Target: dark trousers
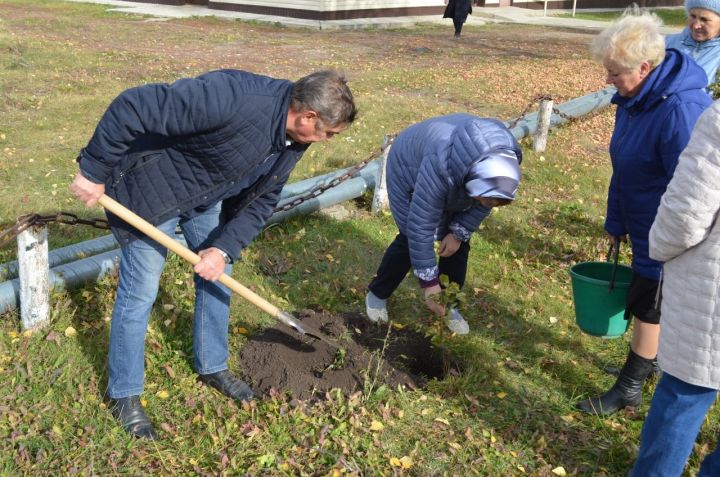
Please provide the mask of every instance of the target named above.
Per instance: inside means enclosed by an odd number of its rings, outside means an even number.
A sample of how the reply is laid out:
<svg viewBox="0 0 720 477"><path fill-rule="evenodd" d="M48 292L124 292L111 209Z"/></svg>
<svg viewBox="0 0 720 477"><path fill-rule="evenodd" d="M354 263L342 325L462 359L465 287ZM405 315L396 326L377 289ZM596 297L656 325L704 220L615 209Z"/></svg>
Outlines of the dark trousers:
<svg viewBox="0 0 720 477"><path fill-rule="evenodd" d="M387 299L401 283L407 274L411 267L410 257L407 237L400 232L387 249L374 278L368 288L374 295L381 299ZM441 275L447 275L450 281L456 283L461 287L464 285L470 248L469 242L462 242L460 248L451 257L439 257L439 270Z"/></svg>
<svg viewBox="0 0 720 477"><path fill-rule="evenodd" d="M455 35L457 35L459 36L463 27L464 22L462 21L457 20L453 20L454 27L455 31Z"/></svg>

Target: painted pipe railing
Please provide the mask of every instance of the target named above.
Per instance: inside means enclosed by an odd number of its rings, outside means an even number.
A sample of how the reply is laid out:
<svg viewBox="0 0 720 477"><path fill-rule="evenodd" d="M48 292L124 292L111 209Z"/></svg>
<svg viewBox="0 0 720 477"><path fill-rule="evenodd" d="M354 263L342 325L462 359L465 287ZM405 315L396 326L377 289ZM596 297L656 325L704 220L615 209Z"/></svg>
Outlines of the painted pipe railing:
<svg viewBox="0 0 720 477"><path fill-rule="evenodd" d="M114 242L111 235L50 252L50 290L58 290L79 287L88 282L98 280L116 269L120 250L107 250L108 241ZM292 209L274 214L269 220L268 224L278 223L300 215L308 214L361 196L369 189L375 188L376 177L383 164L381 158L371 162L350 179L314 198L309 199ZM611 87L569 101L556 106L560 112L571 117L580 117L607 107L615 90ZM318 186L346 173L351 168L346 168L286 185L281 194L280 206ZM18 278L0 283L0 314L20 307L20 284ZM538 113L531 113L521 120L510 130L517 140L535 133L538 127ZM0 265L0 280L6 275L11 276L17 273L17 262ZM558 114L553 114L550 119L550 128L568 121Z"/></svg>

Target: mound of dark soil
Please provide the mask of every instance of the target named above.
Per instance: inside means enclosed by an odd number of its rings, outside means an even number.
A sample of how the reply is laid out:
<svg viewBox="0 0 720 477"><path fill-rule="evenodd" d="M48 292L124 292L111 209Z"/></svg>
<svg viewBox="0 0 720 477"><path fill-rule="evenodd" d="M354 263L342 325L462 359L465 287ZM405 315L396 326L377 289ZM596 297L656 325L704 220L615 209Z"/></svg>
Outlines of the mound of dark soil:
<svg viewBox="0 0 720 477"><path fill-rule="evenodd" d="M337 316L309 311L304 311L295 315L302 324L320 331L331 339L332 343L303 337L281 324L267 329L261 334L251 336L246 344L240 351L240 361L244 377L258 395L267 395L272 390L282 393L289 392L295 397L305 399L316 396L321 396L330 389L339 388L347 394L363 390L371 383L376 390L382 383L394 389L399 385L414 389L424 387L430 379L443 377L445 368L443 353L431 345L429 338L407 327L401 328L376 325L367 321L361 314L348 314Z"/></svg>

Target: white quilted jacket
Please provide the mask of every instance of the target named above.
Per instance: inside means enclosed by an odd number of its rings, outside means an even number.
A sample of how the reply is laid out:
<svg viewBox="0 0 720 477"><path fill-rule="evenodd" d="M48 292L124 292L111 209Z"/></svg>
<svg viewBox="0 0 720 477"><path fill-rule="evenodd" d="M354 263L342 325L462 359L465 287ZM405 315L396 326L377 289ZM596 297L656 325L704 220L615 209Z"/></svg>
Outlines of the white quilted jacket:
<svg viewBox="0 0 720 477"><path fill-rule="evenodd" d="M720 207L720 101L716 101L699 119L686 148L682 153L673 177L663 197L649 236L649 249L651 258L664 262L660 342L658 357L660 367L673 376L694 385L720 390L720 225L717 220Z"/></svg>

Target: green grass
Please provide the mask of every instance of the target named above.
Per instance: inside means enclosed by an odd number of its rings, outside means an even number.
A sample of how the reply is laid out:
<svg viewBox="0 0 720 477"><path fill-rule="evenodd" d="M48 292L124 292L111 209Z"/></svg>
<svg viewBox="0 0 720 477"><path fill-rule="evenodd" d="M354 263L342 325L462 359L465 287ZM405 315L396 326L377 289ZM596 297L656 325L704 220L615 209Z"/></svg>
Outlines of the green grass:
<svg viewBox="0 0 720 477"><path fill-rule="evenodd" d="M657 14L663 21L666 26L685 27L687 22L687 14L684 8L673 8L669 9L657 8L650 8L649 10ZM606 21L610 22L619 17L622 13L622 11L615 10L617 11L597 12L576 12L574 19L575 18L587 20ZM562 14L557 16L570 18L572 14Z"/></svg>
<svg viewBox="0 0 720 477"><path fill-rule="evenodd" d="M597 259L605 249L602 227L609 167L606 151L613 113L607 111L554 132L543 156L526 149L519 201L492 214L473 237L464 311L473 332L448 344L465 369L420 391L380 388L370 395L340 396L313 406L271 397L243 407L232 403L196 384L191 362L192 284L190 269L176 257L170 258L147 338L145 401L164 439L154 444L129 439L113 422L103 403L108 332L115 286L113 276L76 291L53 293L51 327L35 334L21 334L17 312L3 315L0 328L0 475L128 474L191 475L548 475L560 465L571 475L622 475L632 462L648 400L637 410L602 419L576 413L575 400L607 389L614 381L601 368L621 363L628 348L628 336L610 342L585 336L575 327L568 269L575 262ZM349 131L327 144L313 146L293 174L293 181L359 162L379 146L383 136L429 116L459 111L512 119L538 91L567 99L602 88L604 71L587 58L588 36L553 41L547 29L526 27L524 42L508 42L517 32L508 26L467 27L462 45L450 40L447 27L425 26L408 30L333 32L304 30L206 18L150 22L140 17L105 13L104 6L34 0L4 0L0 8L0 227L9 227L21 213L67 210L92 218L101 215L99 209L87 210L71 199L66 187L77 170L74 160L110 100L125 88L147 81L166 81L220 67L236 67L292 79L322 66L333 66L347 72L363 115ZM344 205L353 215L341 222L318 213L266 228L232 272L237 279L283 309L320 308L336 314L361 310L366 286L396 231L391 216L368 213L369 195ZM428 317L415 282L408 279L390 300L391 314L409 326ZM247 339L240 328L256 331L273 321L238 298L232 303L231 350L239 349ZM77 242L105 232L81 227L52 226L50 232L51 247ZM705 424L689 472L715 443L718 415L714 411ZM0 251L2 261L15 257L11 246ZM243 368L235 353L231 353L231 369ZM371 430L373 420L384 423L383 430Z"/></svg>

